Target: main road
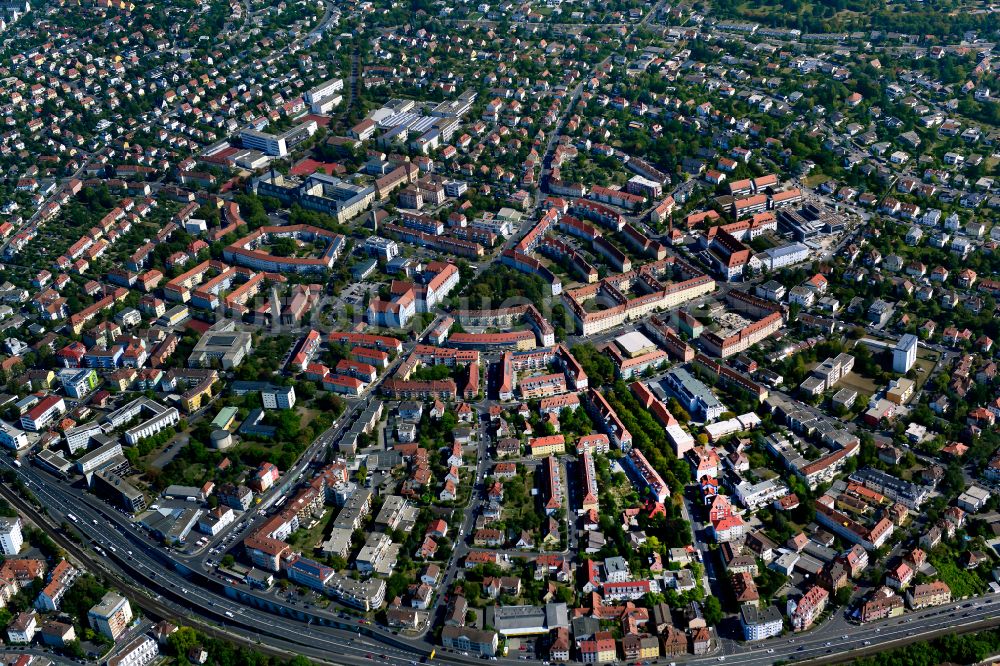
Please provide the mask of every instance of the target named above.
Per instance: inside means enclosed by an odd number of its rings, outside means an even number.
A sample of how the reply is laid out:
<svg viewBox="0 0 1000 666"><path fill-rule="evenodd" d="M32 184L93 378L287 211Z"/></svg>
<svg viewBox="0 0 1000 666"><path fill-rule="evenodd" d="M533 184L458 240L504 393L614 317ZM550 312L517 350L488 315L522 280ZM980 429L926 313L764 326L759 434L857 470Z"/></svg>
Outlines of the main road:
<svg viewBox="0 0 1000 666"><path fill-rule="evenodd" d="M110 576L135 598L152 598L167 608L159 613L187 623L223 631L232 637L331 663L355 665L368 663L376 658L393 666L405 666L426 657L431 647L423 641L403 639L376 625L361 625L353 616L331 618L338 626L316 625L313 620L314 610L281 605L273 598L272 612L246 605L226 594L237 586L186 569L180 562L174 562L132 522L85 492L32 467L14 467L7 457L0 457L2 466L13 471L46 508L47 517L34 510L7 485L0 492L34 521L71 521L69 514L75 516L74 527L90 542L107 553L107 558L95 558L84 551L89 566ZM1000 615L994 594L907 614L902 617L856 626L838 617L807 633L754 644L725 641L721 656L695 658L673 657L673 661L702 665L730 657L742 664L765 664L780 660L832 659L876 645L901 644L940 634L1000 624ZM435 661L466 666L482 661L440 649ZM501 658L499 663L537 665L537 661ZM57 539L74 551L83 551L57 532Z"/></svg>

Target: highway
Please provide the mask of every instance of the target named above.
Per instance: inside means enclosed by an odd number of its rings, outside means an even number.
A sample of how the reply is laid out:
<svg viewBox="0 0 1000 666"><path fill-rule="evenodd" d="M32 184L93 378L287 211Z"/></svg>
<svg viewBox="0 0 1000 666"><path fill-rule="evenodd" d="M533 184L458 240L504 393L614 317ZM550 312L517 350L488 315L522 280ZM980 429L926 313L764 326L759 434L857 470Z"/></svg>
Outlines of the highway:
<svg viewBox="0 0 1000 666"><path fill-rule="evenodd" d="M227 624L225 631L243 639L302 654L321 661L351 665L369 663L368 655L392 665L404 666L428 654L430 645L422 641L404 640L374 625L348 629L356 620L344 617L342 627L320 626L242 604L208 587L225 587L193 572L194 581L177 573L178 563L170 564L160 547L153 543L126 518L78 490L31 467L14 468L6 457L0 457L3 467L13 470L38 498L58 524L72 512L77 519L73 526L109 555L97 564L117 579L155 590L153 596L186 622L216 627ZM743 664L766 664L779 660L829 659L834 653L838 656L875 645L911 642L943 631L970 630L983 624L1000 625L1000 611L994 594L860 626L851 625L838 614L814 630L795 636L772 639L758 646L723 640L721 651L710 657L673 659L679 663L696 664L718 663L720 656ZM434 661L455 664L483 663L477 659L440 650ZM4 486L2 492L24 511L26 506L14 496L10 488ZM535 665L539 662L501 658L498 663ZM359 635L363 632L375 632L372 636ZM302 613L306 609L288 609Z"/></svg>
<svg viewBox="0 0 1000 666"><path fill-rule="evenodd" d="M738 664L768 664L778 660L797 661L820 659L826 661L853 651L862 651L873 646L884 649L890 644L900 645L943 632L956 633L969 630L986 621L993 625L1000 623L1000 596L987 596L904 614L900 617L861 625L850 624L839 614L832 617L823 625L805 633L773 639L752 647L745 644L728 641L724 643L724 656L731 657ZM690 664L718 663L718 657L684 661Z"/></svg>
<svg viewBox="0 0 1000 666"><path fill-rule="evenodd" d="M185 555L165 548L131 519L87 492L80 484L56 478L28 463L16 468L6 456L0 457L0 468L12 471L40 501L54 526L70 522L98 551L102 559L92 558L91 569L111 574L126 591L152 597L188 623L192 611L207 619L208 626L229 625L228 633L237 630L243 638L257 644L266 636L268 645L288 645L287 653L297 653L328 662L330 654L337 654L337 664L361 664L377 658L392 664L406 665L427 655L434 646L419 640L403 640L385 627L362 623L351 615L307 606L304 602L281 599L276 595L254 590L219 573L204 573L204 548L198 555ZM230 539L235 543L259 521L266 520L266 510L279 498L291 491L314 461L318 461L376 391L378 382L374 383L367 397L352 404L333 426L317 438L262 502L230 527L229 533L241 524L245 525ZM34 521L47 520L4 486L3 493ZM463 655L450 655L446 659L453 663L479 663ZM400 355L379 380L389 376L405 355ZM479 462L478 475L485 473L486 457ZM454 556L451 572L457 568L459 555ZM68 551L72 542L61 542ZM213 542L217 543L225 536L221 533Z"/></svg>
<svg viewBox="0 0 1000 666"><path fill-rule="evenodd" d="M90 570L106 573L152 615L169 617L211 631L223 631L232 639L267 646L288 653L300 653L319 661L355 665L378 659L392 665L406 665L427 655L432 648L428 637L407 640L378 625L359 625L357 618L320 609L245 587L216 573L204 573L203 556L182 556L161 546L131 520L76 485L57 479L28 463L16 468L6 456L0 456L0 469L9 469L36 495L55 525L70 521L103 557L84 556ZM912 642L946 630L954 632L1000 623L1000 614L995 609L992 595L863 626L850 625L841 615L835 615L822 625L800 636L773 639L761 645L749 645L725 638L711 657L673 659L678 662L700 664L731 658L741 663L762 664L779 660L830 659L850 651L893 642ZM241 533L252 529L251 522L264 519L267 508L292 489L363 405L363 400L355 402L335 424L312 443L296 465L287 472L261 505L245 516ZM480 492L465 510L452 558L447 567L444 590L456 577L461 556L469 550L465 541L471 529ZM477 479L483 477L490 459L485 450L487 439L480 422ZM17 499L11 488L3 487L0 491L31 519L43 523L45 518ZM440 650L435 661L454 664L482 663L473 658ZM71 553L75 553L59 530L51 530L59 543ZM530 660L502 658L497 661L513 664L539 664ZM439 600L431 613L442 611Z"/></svg>
<svg viewBox="0 0 1000 666"><path fill-rule="evenodd" d="M258 642L263 636L290 640L296 651L322 660L332 653L338 654L338 663L364 663L373 651L387 656L382 660L391 664L406 665L415 657L413 647L397 640L398 645L381 644L358 635L360 628L352 632L345 627L357 621L346 617L340 620L345 628L319 626L244 605L220 592L226 587L223 581L211 581L207 575L191 572L187 578L179 573L187 567L173 560L136 525L114 510L82 492L31 467L14 468L4 456L3 466L13 469L46 508L48 514L56 523L69 522L88 540L107 554L105 567L114 573L123 572L124 578L133 577L134 583L163 594L160 600L176 609L177 617L183 618L193 611L210 619L212 624L222 623L244 629L243 634ZM289 607L287 613L305 612ZM382 640L394 638L388 631ZM429 652L428 648L419 651L420 656ZM275 598L270 601L277 606L280 602Z"/></svg>

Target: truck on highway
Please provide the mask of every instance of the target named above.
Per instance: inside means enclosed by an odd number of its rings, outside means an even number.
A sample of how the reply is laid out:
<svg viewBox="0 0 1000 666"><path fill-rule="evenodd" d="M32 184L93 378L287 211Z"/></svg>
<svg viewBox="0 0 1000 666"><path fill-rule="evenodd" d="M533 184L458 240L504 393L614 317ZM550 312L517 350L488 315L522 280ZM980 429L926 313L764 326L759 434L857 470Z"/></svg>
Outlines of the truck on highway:
<svg viewBox="0 0 1000 666"><path fill-rule="evenodd" d="M67 513L67 518L74 523L77 523L78 521L77 517L73 514L71 513Z"/></svg>

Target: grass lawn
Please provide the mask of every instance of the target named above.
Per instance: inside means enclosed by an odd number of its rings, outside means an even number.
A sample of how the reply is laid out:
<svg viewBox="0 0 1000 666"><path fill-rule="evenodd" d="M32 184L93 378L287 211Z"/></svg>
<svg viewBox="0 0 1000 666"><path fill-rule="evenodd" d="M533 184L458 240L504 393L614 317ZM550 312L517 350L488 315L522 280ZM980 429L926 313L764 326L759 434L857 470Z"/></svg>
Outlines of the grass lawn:
<svg viewBox="0 0 1000 666"><path fill-rule="evenodd" d="M850 388L870 396L874 394L879 389L872 380L852 371L842 378L837 384L837 388Z"/></svg>
<svg viewBox="0 0 1000 666"><path fill-rule="evenodd" d="M777 246L781 239L769 233L765 233L752 240L750 244L753 249L760 252Z"/></svg>
<svg viewBox="0 0 1000 666"><path fill-rule="evenodd" d="M939 578L945 582L951 589L953 599L958 599L974 595L982 594L987 589L987 585L975 571L967 571L961 568L954 559L936 553L929 556L929 562L937 570Z"/></svg>
<svg viewBox="0 0 1000 666"><path fill-rule="evenodd" d="M326 529L336 512L328 507L322 517L310 528L296 530L287 540L292 547L308 551L312 551L318 548L321 544L326 533Z"/></svg>
<svg viewBox="0 0 1000 666"><path fill-rule="evenodd" d="M917 375L915 391L920 391L929 378L936 363L936 359L924 358L918 355L914 368L916 369ZM937 352L931 352L937 358Z"/></svg>
<svg viewBox="0 0 1000 666"><path fill-rule="evenodd" d="M803 180L806 185L813 188L824 182L830 178L820 170L816 170Z"/></svg>
<svg viewBox="0 0 1000 666"><path fill-rule="evenodd" d="M636 499L636 493L634 487L627 483L625 484L613 484L608 488L608 492L614 497L618 506L628 506L633 504Z"/></svg>
<svg viewBox="0 0 1000 666"><path fill-rule="evenodd" d="M303 428L307 427L312 421L315 418L321 413L318 409L308 408L301 411L302 416L301 417L300 423Z"/></svg>

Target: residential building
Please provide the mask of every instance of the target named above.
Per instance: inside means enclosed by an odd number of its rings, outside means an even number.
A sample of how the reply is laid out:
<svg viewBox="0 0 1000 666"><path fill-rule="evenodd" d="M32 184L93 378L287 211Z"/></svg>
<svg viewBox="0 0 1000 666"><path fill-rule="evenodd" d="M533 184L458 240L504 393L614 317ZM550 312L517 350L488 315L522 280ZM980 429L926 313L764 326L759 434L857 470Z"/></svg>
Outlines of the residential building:
<svg viewBox="0 0 1000 666"><path fill-rule="evenodd" d="M91 628L114 641L126 630L133 618L132 611L128 600L118 593L109 591L104 596L101 601L88 611L88 621Z"/></svg>
<svg viewBox="0 0 1000 666"><path fill-rule="evenodd" d="M7 627L7 633L8 639L11 643L22 644L28 644L32 642L38 629L37 615L34 611L19 613Z"/></svg>
<svg viewBox="0 0 1000 666"><path fill-rule="evenodd" d="M159 646L156 640L146 634L138 636L116 654L107 661L107 666L145 666L157 658L159 654Z"/></svg>
<svg viewBox="0 0 1000 666"><path fill-rule="evenodd" d="M917 336L910 334L903 334L897 343L893 351L893 372L904 374L912 368L916 360L919 345Z"/></svg>
<svg viewBox="0 0 1000 666"><path fill-rule="evenodd" d="M495 657L499 641L497 632L477 629L472 627L446 625L442 630L441 635L442 645L447 648L484 657Z"/></svg>
<svg viewBox="0 0 1000 666"><path fill-rule="evenodd" d="M745 604L740 607L740 623L743 630L744 639L748 641L758 641L780 635L783 630L783 619L778 609L772 605L767 605L762 609L754 605Z"/></svg>
<svg viewBox="0 0 1000 666"><path fill-rule="evenodd" d="M20 517L12 518L0 518L0 552L5 556L10 556L17 555L20 551L24 542L22 532L22 526Z"/></svg>
<svg viewBox="0 0 1000 666"><path fill-rule="evenodd" d="M929 583L914 585L906 594L907 605L914 610L931 606L946 604L951 602L951 591L948 585L942 581L934 581Z"/></svg>
<svg viewBox="0 0 1000 666"><path fill-rule="evenodd" d="M797 602L790 600L788 604L790 620L794 631L803 631L809 629L813 623L822 613L825 608L829 598L829 591L817 585L810 588Z"/></svg>

